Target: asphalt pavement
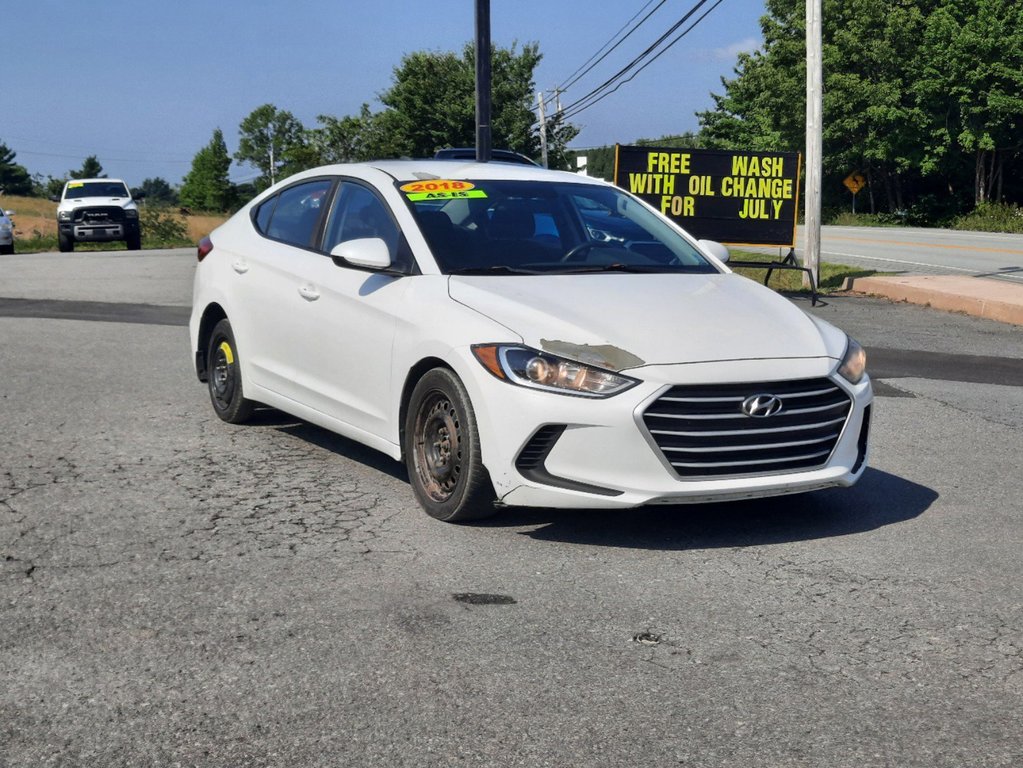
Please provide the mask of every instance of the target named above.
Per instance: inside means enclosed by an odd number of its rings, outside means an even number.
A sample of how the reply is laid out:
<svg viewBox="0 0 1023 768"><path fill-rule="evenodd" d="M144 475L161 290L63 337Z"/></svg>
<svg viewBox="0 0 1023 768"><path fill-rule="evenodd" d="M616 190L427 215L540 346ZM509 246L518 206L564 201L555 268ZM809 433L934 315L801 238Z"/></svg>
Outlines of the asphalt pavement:
<svg viewBox="0 0 1023 768"><path fill-rule="evenodd" d="M372 767L614 768L634 764L707 768L1018 768L1023 762L1019 709L1023 688L1020 499L1023 495L1023 336L1013 325L853 293L795 302L862 341L877 395L869 467L857 487L762 501L608 512L513 509L481 525L445 526L419 511L400 465L358 445L271 410L244 427L219 423L193 373L183 312L191 301L192 251L0 258L0 626L0 766L15 768L61 766Z"/></svg>

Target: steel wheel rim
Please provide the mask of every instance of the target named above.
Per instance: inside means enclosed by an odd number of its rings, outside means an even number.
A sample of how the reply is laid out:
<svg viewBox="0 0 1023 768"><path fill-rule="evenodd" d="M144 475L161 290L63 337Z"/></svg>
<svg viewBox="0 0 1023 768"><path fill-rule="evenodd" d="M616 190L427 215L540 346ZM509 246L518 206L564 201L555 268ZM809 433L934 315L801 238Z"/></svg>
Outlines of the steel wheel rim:
<svg viewBox="0 0 1023 768"><path fill-rule="evenodd" d="M235 387L235 367L233 363L228 361L228 355L224 348L227 340L222 340L215 348L212 370L210 376L211 391L215 401L219 408L226 409L231 403Z"/></svg>
<svg viewBox="0 0 1023 768"><path fill-rule="evenodd" d="M438 392L429 395L420 407L415 424L415 444L414 448L415 468L422 488L433 501L444 502L450 499L458 486L462 470L462 457L461 419L457 409L448 397Z"/></svg>

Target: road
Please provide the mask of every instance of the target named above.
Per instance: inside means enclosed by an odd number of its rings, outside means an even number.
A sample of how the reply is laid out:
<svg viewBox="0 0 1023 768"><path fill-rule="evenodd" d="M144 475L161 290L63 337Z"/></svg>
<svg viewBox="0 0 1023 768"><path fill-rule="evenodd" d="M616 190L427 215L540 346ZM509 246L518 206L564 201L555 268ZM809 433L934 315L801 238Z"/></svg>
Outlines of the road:
<svg viewBox="0 0 1023 768"><path fill-rule="evenodd" d="M1023 497L1023 339L1015 327L867 298L831 298L813 311L855 334L867 346L877 390L871 466L857 487L766 501L617 512L514 510L472 527L438 524L419 511L399 465L366 449L270 410L248 427L217 422L192 372L186 328L193 254L173 252L7 257L0 262L0 635L0 766L56 766L598 766L1008 768L1023 764L1019 709L1023 688L1023 570L1019 499Z"/></svg>
<svg viewBox="0 0 1023 768"><path fill-rule="evenodd" d="M824 226L821 235L821 258L826 261L899 274L968 275L1023 282L1023 235L968 232L934 229ZM804 241L803 227L799 227L797 237L797 254L802 256ZM778 253L777 249L752 249L767 253Z"/></svg>

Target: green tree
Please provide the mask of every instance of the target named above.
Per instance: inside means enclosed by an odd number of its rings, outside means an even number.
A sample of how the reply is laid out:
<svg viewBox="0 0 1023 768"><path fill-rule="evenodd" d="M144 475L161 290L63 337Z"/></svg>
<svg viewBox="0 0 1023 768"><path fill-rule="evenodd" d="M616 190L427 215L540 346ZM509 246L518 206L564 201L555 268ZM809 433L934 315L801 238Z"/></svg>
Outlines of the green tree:
<svg viewBox="0 0 1023 768"><path fill-rule="evenodd" d="M180 201L184 206L198 210L219 211L227 210L233 202L234 191L228 175L231 159L221 130L217 128L213 132L210 142L196 153L193 159L191 169L184 179L179 196Z"/></svg>
<svg viewBox="0 0 1023 768"><path fill-rule="evenodd" d="M0 141L0 193L11 195L28 195L32 193L33 186L31 178L27 170L19 164L15 163L16 153Z"/></svg>
<svg viewBox="0 0 1023 768"><path fill-rule="evenodd" d="M466 45L460 55L452 52L416 52L405 56L394 72L393 85L379 96L386 109L367 125L373 129L375 140L367 143L376 150L417 157L429 157L443 147L474 146L476 138L475 109L475 53L472 45ZM491 118L492 146L514 150L534 158L539 157L539 133L532 107L535 96L534 72L542 57L537 44L527 44L520 50L495 46L492 50L492 109ZM578 132L574 126L555 120L548 128L548 153L560 163L567 163L566 145Z"/></svg>
<svg viewBox="0 0 1023 768"><path fill-rule="evenodd" d="M33 194L38 197L42 197L52 199L59 198L68 179L63 177L58 178L48 175L44 178L40 173L33 176Z"/></svg>
<svg viewBox="0 0 1023 768"><path fill-rule="evenodd" d="M873 211L880 191L888 210L916 210L934 218L954 213L956 207L1001 198L1004 189L1015 189L1012 168L1018 167L1023 139L1023 5L1011 0L823 0L824 142L825 198L848 201L840 180L852 170L862 170L869 180L867 194ZM803 0L766 0L767 13L761 20L764 42L760 51L740 55L734 78L723 80L724 94L714 95L715 109L699 114L702 135L710 146L748 149L801 150L805 144L805 5Z"/></svg>
<svg viewBox="0 0 1023 768"><path fill-rule="evenodd" d="M553 169L568 170L574 170L574 160L575 154L568 149L567 144L579 134L578 126L565 122L561 114L556 114L552 119L548 119L547 131L548 151L548 167Z"/></svg>
<svg viewBox="0 0 1023 768"><path fill-rule="evenodd" d="M81 168L77 171L71 170L68 174L70 178L75 179L98 178L105 178L107 177L96 155L90 155L85 159Z"/></svg>
<svg viewBox="0 0 1023 768"><path fill-rule="evenodd" d="M711 94L716 108L696 114L701 124L701 137L710 148L739 148L764 151L788 151L800 149L804 145L805 81L805 34L804 5L802 0L766 0L767 14L760 20L764 42L761 50L739 54L733 79L722 78L723 94Z"/></svg>
<svg viewBox="0 0 1023 768"><path fill-rule="evenodd" d="M132 195L135 197L143 197L148 201L152 203L167 205L172 205L178 203L178 195L168 182L164 179L160 177L146 178L138 188L132 188Z"/></svg>
<svg viewBox="0 0 1023 768"><path fill-rule="evenodd" d="M317 119L321 126L307 132L307 144L318 164L356 162L391 156L397 156L401 154L396 147L388 147L384 114L372 114L368 104L363 104L359 115L339 118L328 115L320 115Z"/></svg>
<svg viewBox="0 0 1023 768"><path fill-rule="evenodd" d="M921 50L922 70L915 86L926 122L924 170L953 174L957 161L968 166L975 205L1002 199L1006 161L1018 155L1023 144L1023 6L1016 0L959 0L943 3L927 18Z"/></svg>
<svg viewBox="0 0 1023 768"><path fill-rule="evenodd" d="M242 162L248 162L262 173L256 183L258 188L263 189L306 165L305 140L305 131L302 123L287 110L278 110L272 103L259 106L243 120L239 127L240 139L235 158Z"/></svg>
<svg viewBox="0 0 1023 768"><path fill-rule="evenodd" d="M586 156L586 173L591 176L602 178L608 181L614 181L615 159L615 146L602 146L571 152L570 158L573 170L576 157ZM632 142L637 146L664 147L673 148L704 148L704 140L697 134L690 132L650 139L641 138Z"/></svg>

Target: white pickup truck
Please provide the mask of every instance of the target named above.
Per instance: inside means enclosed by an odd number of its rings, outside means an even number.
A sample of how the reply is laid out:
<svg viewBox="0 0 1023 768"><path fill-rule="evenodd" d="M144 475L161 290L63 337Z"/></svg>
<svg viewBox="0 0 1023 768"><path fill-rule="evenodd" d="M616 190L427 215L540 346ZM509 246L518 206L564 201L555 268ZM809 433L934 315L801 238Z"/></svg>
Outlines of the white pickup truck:
<svg viewBox="0 0 1023 768"><path fill-rule="evenodd" d="M138 207L125 183L120 179L94 178L70 180L66 183L61 196L56 199L58 203L58 245L61 252L73 251L75 242L99 242L124 241L129 250L141 249L141 236Z"/></svg>

